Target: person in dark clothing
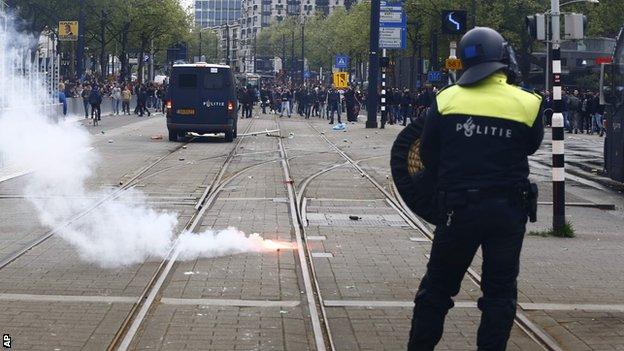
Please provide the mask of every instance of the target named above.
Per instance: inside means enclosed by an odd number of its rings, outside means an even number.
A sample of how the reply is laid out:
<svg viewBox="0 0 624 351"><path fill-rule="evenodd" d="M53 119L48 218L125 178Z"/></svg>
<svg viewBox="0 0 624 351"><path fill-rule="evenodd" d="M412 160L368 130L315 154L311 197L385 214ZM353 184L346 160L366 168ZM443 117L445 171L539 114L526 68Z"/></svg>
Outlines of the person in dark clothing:
<svg viewBox="0 0 624 351"><path fill-rule="evenodd" d="M139 93L137 97L137 102L139 111L139 116L143 118L145 112L148 116L152 115L146 105L147 103L148 97L147 93L148 94L147 90L144 86L140 88Z"/></svg>
<svg viewBox="0 0 624 351"><path fill-rule="evenodd" d="M304 109L304 113L305 119L309 119L311 114L312 104L313 106L312 95L309 89L304 89L302 92L301 98L301 102L303 105Z"/></svg>
<svg viewBox="0 0 624 351"><path fill-rule="evenodd" d="M290 104L293 96L291 92L287 89L286 89L280 94L281 98L281 102L280 115L278 116L282 117L285 112L290 119L291 115L291 108Z"/></svg>
<svg viewBox="0 0 624 351"><path fill-rule="evenodd" d="M330 118L329 124L334 124L334 112L338 113L337 114L337 119L338 123L343 123L341 122L340 105L340 94L333 86L329 91L327 100Z"/></svg>
<svg viewBox="0 0 624 351"><path fill-rule="evenodd" d="M401 96L400 101L400 107L401 117L403 124L403 126L406 126L407 119L411 117L410 116L412 100L409 90L405 90Z"/></svg>
<svg viewBox="0 0 624 351"><path fill-rule="evenodd" d="M248 85L246 95L247 93L246 104L246 111L245 118L252 118L253 110L253 106L255 103L257 99L256 91L253 87L249 86Z"/></svg>
<svg viewBox="0 0 624 351"><path fill-rule="evenodd" d="M319 101L319 91L318 87L316 87L310 91L311 95L312 105L311 112L312 116L318 117L320 116L319 109L320 104Z"/></svg>
<svg viewBox="0 0 624 351"><path fill-rule="evenodd" d="M266 107L269 106L270 108L270 102L269 91L263 86L260 90L260 102L263 115L264 114L266 114Z"/></svg>
<svg viewBox="0 0 624 351"><path fill-rule="evenodd" d="M101 119L101 109L102 97L99 86L95 85L94 85L90 93L89 98L89 102L91 106L91 119L96 118L99 122Z"/></svg>
<svg viewBox="0 0 624 351"><path fill-rule="evenodd" d="M505 350L516 312L519 259L528 216L533 217L537 196L528 180L529 172L528 157L540 147L544 133L542 118L543 109L541 96L512 85L516 72L513 52L499 33L487 27L476 27L466 33L460 41L458 50L465 69L457 84L449 86L438 93L428 113L421 138L420 155L425 169L433 172L435 178L436 202L439 214L427 269L416 294L408 351L433 350L442 337L445 317L454 304L452 298L459 292L462 280L480 246L483 258L481 289L483 293L477 304L482 313L477 335L477 350Z"/></svg>
<svg viewBox="0 0 624 351"><path fill-rule="evenodd" d="M345 91L344 96L346 108L347 118L348 123L349 122L353 122L357 121L357 116L355 116L355 111L356 99L354 90L350 87Z"/></svg>

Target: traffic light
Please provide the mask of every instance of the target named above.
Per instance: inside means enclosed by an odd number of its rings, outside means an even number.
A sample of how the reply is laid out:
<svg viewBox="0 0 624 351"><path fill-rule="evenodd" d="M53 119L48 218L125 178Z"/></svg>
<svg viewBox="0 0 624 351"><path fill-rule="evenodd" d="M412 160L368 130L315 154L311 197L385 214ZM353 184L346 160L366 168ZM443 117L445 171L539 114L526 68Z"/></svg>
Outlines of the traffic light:
<svg viewBox="0 0 624 351"><path fill-rule="evenodd" d="M564 20L565 22L563 39L576 40L584 39L584 34L587 28L587 17L584 15L576 13L569 13L565 15Z"/></svg>
<svg viewBox="0 0 624 351"><path fill-rule="evenodd" d="M443 10L442 13L442 32L448 34L463 34L466 32L467 12L462 10Z"/></svg>
<svg viewBox="0 0 624 351"><path fill-rule="evenodd" d="M542 41L546 40L546 23L544 14L536 14L534 15L526 16L525 21L526 26L529 36L535 40L538 40Z"/></svg>

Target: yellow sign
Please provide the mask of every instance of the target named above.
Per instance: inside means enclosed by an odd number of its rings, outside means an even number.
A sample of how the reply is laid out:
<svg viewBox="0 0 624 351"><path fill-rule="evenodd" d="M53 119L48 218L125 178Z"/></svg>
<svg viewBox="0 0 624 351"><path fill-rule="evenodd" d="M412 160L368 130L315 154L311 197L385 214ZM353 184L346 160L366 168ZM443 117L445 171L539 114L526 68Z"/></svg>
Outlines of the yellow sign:
<svg viewBox="0 0 624 351"><path fill-rule="evenodd" d="M455 71L464 69L462 63L460 59L455 59L447 58L445 62L445 67L449 70Z"/></svg>
<svg viewBox="0 0 624 351"><path fill-rule="evenodd" d="M59 25L58 32L60 41L77 41L78 37L78 21L59 21Z"/></svg>
<svg viewBox="0 0 624 351"><path fill-rule="evenodd" d="M339 89L343 88L347 88L349 84L349 74L346 72L337 72L333 74L333 83L335 87Z"/></svg>

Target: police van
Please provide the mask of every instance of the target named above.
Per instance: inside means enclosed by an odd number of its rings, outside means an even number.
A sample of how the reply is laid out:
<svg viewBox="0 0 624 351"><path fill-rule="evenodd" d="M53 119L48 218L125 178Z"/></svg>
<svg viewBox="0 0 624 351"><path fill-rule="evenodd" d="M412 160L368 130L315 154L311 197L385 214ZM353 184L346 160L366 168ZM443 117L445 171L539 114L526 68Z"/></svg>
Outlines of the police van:
<svg viewBox="0 0 624 351"><path fill-rule="evenodd" d="M167 127L170 141L174 141L184 138L189 131L200 134L215 133L224 133L226 142L232 142L237 135L237 102L235 84L231 68L225 65L201 63L193 64L178 64L173 66L169 83L167 97L165 102L166 106Z"/></svg>

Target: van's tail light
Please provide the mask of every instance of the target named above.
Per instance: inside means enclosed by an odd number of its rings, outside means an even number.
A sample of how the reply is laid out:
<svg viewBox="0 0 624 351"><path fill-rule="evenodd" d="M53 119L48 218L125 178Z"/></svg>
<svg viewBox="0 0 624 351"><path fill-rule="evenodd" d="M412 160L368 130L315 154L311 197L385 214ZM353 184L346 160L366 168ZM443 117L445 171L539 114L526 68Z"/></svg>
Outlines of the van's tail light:
<svg viewBox="0 0 624 351"><path fill-rule="evenodd" d="M227 106L227 110L230 111L234 111L235 107L235 105L233 101L228 101Z"/></svg>
<svg viewBox="0 0 624 351"><path fill-rule="evenodd" d="M166 109L169 111L171 110L173 105L172 106L172 102L171 100L167 100L165 104Z"/></svg>

